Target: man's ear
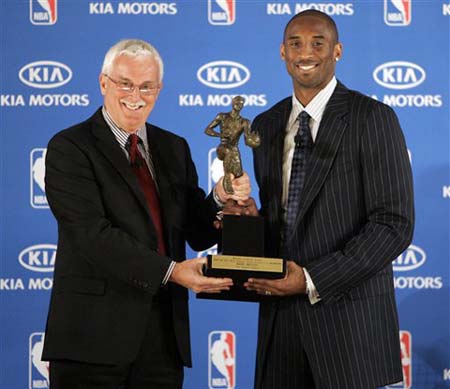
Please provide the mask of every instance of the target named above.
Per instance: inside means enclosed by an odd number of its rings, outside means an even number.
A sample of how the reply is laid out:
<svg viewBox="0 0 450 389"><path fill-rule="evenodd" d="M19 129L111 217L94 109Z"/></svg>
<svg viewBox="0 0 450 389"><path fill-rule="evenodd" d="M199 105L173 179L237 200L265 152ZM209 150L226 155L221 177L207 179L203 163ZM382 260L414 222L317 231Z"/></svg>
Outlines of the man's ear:
<svg viewBox="0 0 450 389"><path fill-rule="evenodd" d="M102 73L100 73L99 78L99 83L101 94L104 96L106 92L106 87L107 77Z"/></svg>
<svg viewBox="0 0 450 389"><path fill-rule="evenodd" d="M280 56L283 61L285 60L285 48L284 43L281 43L280 46Z"/></svg>

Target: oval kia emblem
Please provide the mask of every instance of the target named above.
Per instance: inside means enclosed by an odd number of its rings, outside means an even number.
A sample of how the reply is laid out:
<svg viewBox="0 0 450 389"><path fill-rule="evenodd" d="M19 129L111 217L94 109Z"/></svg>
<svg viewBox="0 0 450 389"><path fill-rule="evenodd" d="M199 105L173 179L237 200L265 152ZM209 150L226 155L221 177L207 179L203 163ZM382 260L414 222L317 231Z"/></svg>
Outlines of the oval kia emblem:
<svg viewBox="0 0 450 389"><path fill-rule="evenodd" d="M250 78L250 71L243 65L236 62L222 60L224 61L216 61L210 62L200 67L197 72L197 77L199 81L205 85L213 88L226 89L234 88L245 84Z"/></svg>
<svg viewBox="0 0 450 389"><path fill-rule="evenodd" d="M420 267L425 263L426 259L426 255L423 249L419 247L414 245L410 245L403 253L399 255L393 263L393 271L408 271L416 269Z"/></svg>
<svg viewBox="0 0 450 389"><path fill-rule="evenodd" d="M374 80L380 85L387 88L400 90L403 89L407 89L415 87L421 84L426 78L426 74L424 69L418 65L410 62L402 61L394 61L392 62L388 62L380 65L374 70L373 75Z"/></svg>
<svg viewBox="0 0 450 389"><path fill-rule="evenodd" d="M54 61L37 61L28 64L22 67L19 72L19 79L25 84L31 87L43 89L57 88L68 83L72 77L72 70L66 65L62 63Z"/></svg>
<svg viewBox="0 0 450 389"><path fill-rule="evenodd" d="M57 246L52 244L40 244L38 245L31 246L21 251L19 255L18 259L21 265L25 268L32 271L41 272L52 272L54 269L54 262L55 264Z"/></svg>

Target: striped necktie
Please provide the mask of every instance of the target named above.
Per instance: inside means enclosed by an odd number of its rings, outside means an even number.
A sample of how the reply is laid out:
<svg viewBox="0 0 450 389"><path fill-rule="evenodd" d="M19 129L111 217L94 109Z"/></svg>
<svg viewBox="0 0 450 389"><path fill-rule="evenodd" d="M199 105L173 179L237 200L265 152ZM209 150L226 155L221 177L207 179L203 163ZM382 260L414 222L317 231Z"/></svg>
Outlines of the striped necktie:
<svg viewBox="0 0 450 389"><path fill-rule="evenodd" d="M284 242L286 242L294 231L296 218L298 213L299 205L302 191L306 177L307 166L313 147L313 143L309 125L310 117L306 111L302 111L299 115L299 127L294 139L295 141L295 148L292 161L288 193L288 199L286 216L285 220L284 237Z"/></svg>

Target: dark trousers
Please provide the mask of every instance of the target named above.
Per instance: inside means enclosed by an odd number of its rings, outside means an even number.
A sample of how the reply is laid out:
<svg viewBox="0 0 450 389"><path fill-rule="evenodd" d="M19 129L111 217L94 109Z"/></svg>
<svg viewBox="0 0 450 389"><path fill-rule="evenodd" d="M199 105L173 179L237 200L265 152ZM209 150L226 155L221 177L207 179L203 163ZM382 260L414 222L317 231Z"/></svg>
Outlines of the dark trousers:
<svg viewBox="0 0 450 389"><path fill-rule="evenodd" d="M131 364L110 366L64 360L50 361L50 385L52 389L181 389L183 381L183 366L177 349L173 326L173 322L170 301L162 300L154 301L146 334L139 353L136 358Z"/></svg>
<svg viewBox="0 0 450 389"><path fill-rule="evenodd" d="M267 351L265 364L263 373L261 389L315 389L315 386L312 373L308 359L303 347L300 334L301 329L298 318L297 305L294 298L287 298L279 302L279 308L275 320L272 332L271 342Z"/></svg>

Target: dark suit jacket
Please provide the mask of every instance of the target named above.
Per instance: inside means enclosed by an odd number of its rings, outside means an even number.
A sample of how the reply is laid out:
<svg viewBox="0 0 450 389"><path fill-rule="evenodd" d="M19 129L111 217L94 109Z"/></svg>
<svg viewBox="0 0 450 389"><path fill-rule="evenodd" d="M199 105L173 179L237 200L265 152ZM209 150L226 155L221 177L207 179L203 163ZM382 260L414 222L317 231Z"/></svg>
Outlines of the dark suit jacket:
<svg viewBox="0 0 450 389"><path fill-rule="evenodd" d="M127 159L99 110L87 121L58 133L49 143L46 160L46 192L51 209L57 219L59 236L52 294L46 331L43 359L68 359L87 362L114 364L131 362L137 354L147 325L153 296L160 290L162 280L172 260L184 260L186 240L194 250L203 250L217 242L217 234L212 225L216 209L212 198L205 199L205 194L198 186L198 178L186 141L182 138L152 125L147 124L147 132L158 184L166 245L170 259L157 254L157 239L146 201ZM186 289L171 283L168 288L172 300L174 328L181 357L185 365L191 366L188 312L188 293Z"/></svg>
<svg viewBox="0 0 450 389"><path fill-rule="evenodd" d="M373 388L402 380L399 341L399 330L393 283L392 262L408 245L412 238L414 219L412 175L404 138L395 114L388 106L348 89L339 82L324 112L308 168L307 176L302 193L293 238L287 242L288 257L307 269L322 299L319 303L312 306L306 298L295 300L301 328L284 335L288 338L300 337L310 362L317 388L344 389ZM266 254L271 257L279 254L280 242L283 144L286 125L291 109L291 96L260 115L254 120L253 129L261 133L262 145L254 151L255 172L260 191L261 210L266 222ZM262 370L274 368L264 365L272 334L272 327L279 303L262 303L260 307L256 385L260 386Z"/></svg>

